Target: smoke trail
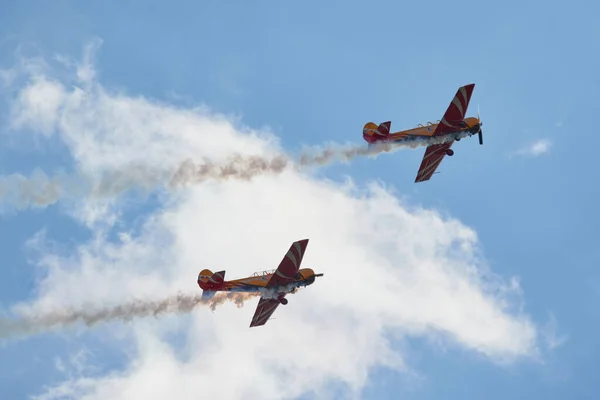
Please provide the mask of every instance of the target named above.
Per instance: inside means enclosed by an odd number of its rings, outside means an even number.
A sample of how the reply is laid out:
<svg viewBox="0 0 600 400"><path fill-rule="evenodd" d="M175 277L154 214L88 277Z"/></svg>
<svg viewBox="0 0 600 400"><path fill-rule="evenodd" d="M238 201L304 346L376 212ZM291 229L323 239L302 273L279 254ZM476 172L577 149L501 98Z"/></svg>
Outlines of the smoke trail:
<svg viewBox="0 0 600 400"><path fill-rule="evenodd" d="M191 160L184 161L172 176L169 182L169 187L173 188L184 185L200 183L210 179L222 181L232 178L247 180L265 173L282 173L288 165L294 163L294 159L284 156L278 156L271 159L255 156L246 158L236 155L226 163L218 164L205 159L204 163L196 164ZM408 141L396 143L378 143L371 146L358 145L342 146L335 144L330 144L319 150L306 150L302 151L297 161L298 166L323 166L331 163L336 160L348 162L360 156L375 156L382 153L394 152L401 148L413 148L435 144L442 144L454 140L457 135L443 135L434 137L417 137ZM459 139L469 136L468 131L458 135Z"/></svg>
<svg viewBox="0 0 600 400"><path fill-rule="evenodd" d="M203 183L208 180L223 181L231 179L250 180L254 177L267 173L278 174L283 172L288 166L293 165L297 167L324 166L335 161L348 162L360 156L375 156L379 154L393 152L403 148L413 148L445 143L455 139L456 135L444 135L433 137L417 137L411 140L398 143L379 143L371 146L357 145L342 146L338 144L329 144L321 149L306 149L300 153L297 161L290 157L283 155L268 158L257 156L244 157L240 155L234 155L229 160L220 163L205 159L200 163L195 163L189 159L184 161L174 170L159 166L155 167L137 165L110 172L99 177L82 174L70 176L64 173L51 177L37 170L29 178L19 174L0 177L0 199L5 203L11 203L19 209L31 206L44 207L53 204L62 198L76 199L87 196L94 198L109 198L118 196L129 190L136 189L151 191L157 188L175 189L186 185ZM463 132L458 139L470 136L469 132Z"/></svg>
<svg viewBox="0 0 600 400"><path fill-rule="evenodd" d="M249 180L254 177L266 173L280 173L287 167L289 160L282 155L269 159L253 156L245 158L239 155L234 155L227 162L219 163L206 159L200 164L196 164L191 160L186 160L174 171L162 168L137 165L106 173L102 176L98 177L81 174L69 176L65 172L51 177L38 170L29 177L17 174L0 177L0 199L5 204L11 204L18 209L32 206L45 207L55 203L61 199L76 199L87 196L98 199L115 197L133 189L149 191L162 187L173 189L190 184L196 184L209 180L224 181L230 179Z"/></svg>
<svg viewBox="0 0 600 400"><path fill-rule="evenodd" d="M207 160L200 164L196 164L191 160L187 160L180 165L169 181L169 187L174 188L182 185L198 183L211 179L222 181L233 178L248 180L256 176L267 172L276 173L281 173L287 166L290 160L283 156L277 156L270 160L261 157L255 156L244 158L236 154L229 162L220 165Z"/></svg>
<svg viewBox="0 0 600 400"><path fill-rule="evenodd" d="M56 202L59 198L63 196L65 186L68 185L69 178L63 175L58 175L50 179L45 173L36 170L29 178L19 174L16 174L0 177L0 197L4 203L11 203L18 209L33 205L43 207L47 206Z"/></svg>
<svg viewBox="0 0 600 400"><path fill-rule="evenodd" d="M188 313L200 305L206 305L213 311L220 305L228 301L233 301L240 309L246 300L259 296L261 293L219 293L208 300L202 300L201 294L193 295L185 295L180 293L174 296L158 301L135 301L118 305L98 308L84 307L73 309L60 310L28 315L15 319L4 318L0 320L0 339L5 339L25 336L50 330L54 328L67 326L78 322L82 322L89 327L101 322L105 322L119 320L128 322L134 318L141 318L151 316L157 317L163 314L179 314Z"/></svg>

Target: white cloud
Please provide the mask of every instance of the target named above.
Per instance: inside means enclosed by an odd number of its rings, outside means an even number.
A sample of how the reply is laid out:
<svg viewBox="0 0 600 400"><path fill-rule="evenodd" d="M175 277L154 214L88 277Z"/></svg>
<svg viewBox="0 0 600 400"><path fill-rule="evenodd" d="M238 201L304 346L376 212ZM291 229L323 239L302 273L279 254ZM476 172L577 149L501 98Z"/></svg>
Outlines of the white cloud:
<svg viewBox="0 0 600 400"><path fill-rule="evenodd" d="M516 151L515 154L523 156L538 156L547 153L550 149L553 143L548 139L539 139Z"/></svg>
<svg viewBox="0 0 600 400"><path fill-rule="evenodd" d="M238 310L234 305L223 306L214 313L201 308L186 319L172 318L150 322L138 321L123 327L136 344L134 355L124 369L109 374L68 379L39 398L130 399L197 398L199 393L214 398L291 398L339 381L357 393L365 384L372 367L385 366L403 371L411 368L391 342L410 335L443 337L451 343L476 351L496 362L506 362L537 353L537 328L520 310L520 289L513 279L506 281L487 270L479 252L476 233L456 220L442 218L436 211L409 207L382 186L373 184L364 189L342 185L293 170L274 176L263 176L248 182L208 183L165 195L163 206L150 215L138 235L124 229L120 242L108 242L103 228L92 225L95 239L80 245L74 254L58 255L42 247L42 238L32 244L42 250L40 263L47 271L29 308L42 309L75 304L113 302L135 298L168 296L179 290L199 291L195 281L199 269L226 270L229 279L245 276L254 271L275 268L293 240L311 238L303 264L326 275L311 286L291 295L287 306L280 306L267 326L248 329L257 300ZM69 89L54 81L59 105L40 113L36 102L17 101L15 115L28 115L21 122L40 129L52 121L81 169L91 174L126 168L131 164L176 165L185 158L224 157L232 153L270 155L279 150L274 136L241 127L205 108L183 109L142 98L111 92L94 81L92 71L87 89ZM35 80L21 90L21 95L37 98L47 93L46 81ZM99 218L103 209L85 202L75 215L85 222ZM168 340L163 333L178 329L186 339L183 347Z"/></svg>
<svg viewBox="0 0 600 400"><path fill-rule="evenodd" d="M66 95L64 87L58 82L42 77L37 77L25 88L20 92L17 101L18 107L14 109L14 113L12 123L13 127L18 129L24 126L28 126L46 135L51 135L54 131L58 116L58 109L64 101Z"/></svg>

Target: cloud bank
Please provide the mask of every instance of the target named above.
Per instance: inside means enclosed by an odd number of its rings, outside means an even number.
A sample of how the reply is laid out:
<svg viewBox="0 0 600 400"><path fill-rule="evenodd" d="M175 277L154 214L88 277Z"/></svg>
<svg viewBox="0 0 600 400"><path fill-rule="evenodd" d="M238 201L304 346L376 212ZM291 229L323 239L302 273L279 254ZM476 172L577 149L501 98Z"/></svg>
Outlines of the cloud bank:
<svg viewBox="0 0 600 400"><path fill-rule="evenodd" d="M70 214L91 229L94 238L67 254L57 253L42 234L29 243L37 253L37 263L44 273L31 300L14 306L14 313L28 315L85 304L124 303L136 299L162 299L180 291L198 290L195 280L200 269L226 270L228 279L246 276L255 271L275 268L295 239L311 239L302 264L326 275L311 286L289 296L289 305L279 307L271 321L261 328L248 328L255 304L249 299L241 309L226 303L213 312L199 307L183 320L132 321L122 327L134 342L133 354L125 366L108 372L68 378L43 392L38 399L196 399L201 392L204 397L231 399L256 397L266 399L295 398L306 393L330 399L331 384L343 385L351 396L360 393L375 366L410 371L396 343L408 337L435 337L485 356L492 362L510 362L537 354L538 328L522 310L522 294L516 279L499 277L488 269L479 248L476 232L460 222L431 210L405 204L381 183L357 188L350 179L342 185L292 168L275 175L259 175L251 180L211 181L164 194L160 206L144 213L141 229L126 224L127 211L119 200L82 199ZM31 75L19 88L13 102L12 122L15 129L26 127L62 141L68 148L77 169L90 177L119 172L132 166L177 168L181 160L209 157L219 163L235 154L250 157L273 158L284 152L273 133L253 130L203 107L184 108L112 90L98 82L91 55L87 53L70 78L58 79L47 70ZM120 343L121 337L99 327L105 339ZM185 339L175 341L165 333L176 331Z"/></svg>

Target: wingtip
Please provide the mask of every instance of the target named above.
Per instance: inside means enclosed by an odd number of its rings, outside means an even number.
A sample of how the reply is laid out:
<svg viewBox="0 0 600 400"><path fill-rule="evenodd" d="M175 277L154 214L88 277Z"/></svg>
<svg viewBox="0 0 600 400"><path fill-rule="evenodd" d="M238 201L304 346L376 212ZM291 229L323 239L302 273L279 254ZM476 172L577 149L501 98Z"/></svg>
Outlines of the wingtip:
<svg viewBox="0 0 600 400"><path fill-rule="evenodd" d="M471 92L474 90L475 83L471 83L469 84L463 85L461 88L463 88L468 91ZM460 91L460 87L459 89Z"/></svg>

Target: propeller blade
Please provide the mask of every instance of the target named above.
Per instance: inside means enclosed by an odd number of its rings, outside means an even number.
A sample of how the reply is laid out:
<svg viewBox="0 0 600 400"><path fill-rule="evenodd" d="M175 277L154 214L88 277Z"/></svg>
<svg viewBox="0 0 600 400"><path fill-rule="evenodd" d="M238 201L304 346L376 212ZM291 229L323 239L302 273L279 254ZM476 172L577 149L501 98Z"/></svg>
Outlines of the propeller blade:
<svg viewBox="0 0 600 400"><path fill-rule="evenodd" d="M481 128L478 132L479 140L479 144L482 145L483 145L482 131Z"/></svg>

